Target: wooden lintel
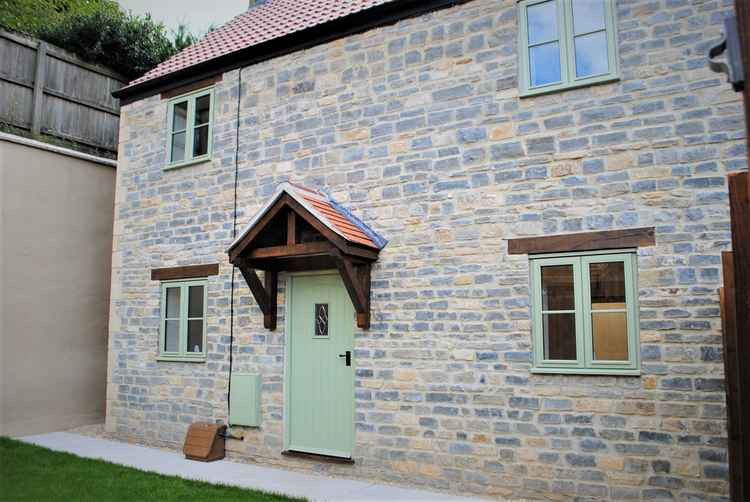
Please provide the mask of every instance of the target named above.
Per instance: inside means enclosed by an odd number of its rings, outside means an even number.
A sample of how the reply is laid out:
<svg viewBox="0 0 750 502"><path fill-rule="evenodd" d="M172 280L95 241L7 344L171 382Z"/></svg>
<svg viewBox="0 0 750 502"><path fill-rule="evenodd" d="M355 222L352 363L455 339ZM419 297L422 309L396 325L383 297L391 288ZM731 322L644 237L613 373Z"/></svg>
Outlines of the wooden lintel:
<svg viewBox="0 0 750 502"><path fill-rule="evenodd" d="M327 242L311 242L309 243L295 244L279 246L256 248L247 253L247 258L252 259L279 258L290 258L330 253L335 248Z"/></svg>
<svg viewBox="0 0 750 502"><path fill-rule="evenodd" d="M208 264L204 265L182 266L165 268L151 269L151 280L172 280L198 278L213 276L218 275L219 271L219 264Z"/></svg>
<svg viewBox="0 0 750 502"><path fill-rule="evenodd" d="M169 99L214 85L216 83L222 81L223 73L216 74L217 75L195 82L167 90L161 93L161 99Z"/></svg>
<svg viewBox="0 0 750 502"><path fill-rule="evenodd" d="M357 326L363 329L368 329L370 322L370 303L369 299L370 293L369 287L370 281L370 264L355 265L352 260L344 256L340 255L336 257L337 267L340 273L345 286L354 306L357 316Z"/></svg>
<svg viewBox="0 0 750 502"><path fill-rule="evenodd" d="M508 254L523 254L546 253L601 250L631 248L655 245L655 231L654 227L580 233L512 239L508 239Z"/></svg>

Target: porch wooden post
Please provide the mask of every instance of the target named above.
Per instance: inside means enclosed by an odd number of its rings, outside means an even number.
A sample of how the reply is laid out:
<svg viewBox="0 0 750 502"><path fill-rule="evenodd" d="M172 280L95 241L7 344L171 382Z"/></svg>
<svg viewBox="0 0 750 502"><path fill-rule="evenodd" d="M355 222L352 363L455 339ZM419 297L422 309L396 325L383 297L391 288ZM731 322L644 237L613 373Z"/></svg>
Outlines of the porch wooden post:
<svg viewBox="0 0 750 502"><path fill-rule="evenodd" d="M278 275L276 271L267 270L265 273L265 288L268 304L268 311L264 313L264 327L272 331L276 330L277 324L277 301L278 279Z"/></svg>

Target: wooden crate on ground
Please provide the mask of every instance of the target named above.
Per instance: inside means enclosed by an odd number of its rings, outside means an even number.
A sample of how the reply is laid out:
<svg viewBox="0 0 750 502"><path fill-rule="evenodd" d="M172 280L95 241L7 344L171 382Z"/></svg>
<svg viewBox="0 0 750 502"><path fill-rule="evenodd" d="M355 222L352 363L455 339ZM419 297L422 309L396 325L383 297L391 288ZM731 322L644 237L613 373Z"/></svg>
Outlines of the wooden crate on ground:
<svg viewBox="0 0 750 502"><path fill-rule="evenodd" d="M183 449L186 458L193 460L208 462L223 459L225 456L225 439L226 425L200 422L190 424L186 437Z"/></svg>

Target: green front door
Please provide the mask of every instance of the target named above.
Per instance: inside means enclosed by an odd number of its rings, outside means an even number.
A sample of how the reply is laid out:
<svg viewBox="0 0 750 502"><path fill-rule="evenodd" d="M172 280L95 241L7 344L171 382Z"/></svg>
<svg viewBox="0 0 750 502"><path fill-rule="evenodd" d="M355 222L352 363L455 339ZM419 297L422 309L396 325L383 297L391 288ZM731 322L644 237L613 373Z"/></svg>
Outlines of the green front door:
<svg viewBox="0 0 750 502"><path fill-rule="evenodd" d="M321 275L294 275L290 277L289 290L289 343L286 385L287 389L286 449L296 451L349 458L352 454L354 435L354 383L353 334L355 319L353 306L341 279L337 273Z"/></svg>

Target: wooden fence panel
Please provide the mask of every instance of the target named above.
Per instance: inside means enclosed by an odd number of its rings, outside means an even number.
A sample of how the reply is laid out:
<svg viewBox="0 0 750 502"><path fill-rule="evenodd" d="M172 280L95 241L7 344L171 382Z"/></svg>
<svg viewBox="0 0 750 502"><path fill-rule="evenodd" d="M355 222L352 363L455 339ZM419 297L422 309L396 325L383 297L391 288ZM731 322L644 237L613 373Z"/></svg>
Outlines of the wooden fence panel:
<svg viewBox="0 0 750 502"><path fill-rule="evenodd" d="M115 153L117 149L119 126L119 102L111 96L112 92L126 84L126 80L112 70L87 63L58 48L36 40L0 30L0 122L19 128L28 130L33 134L44 134L72 141L90 147Z"/></svg>
<svg viewBox="0 0 750 502"><path fill-rule="evenodd" d="M13 84L4 80L0 80L0 122L6 122L24 129L30 129L31 125L33 101L33 91L29 88Z"/></svg>
<svg viewBox="0 0 750 502"><path fill-rule="evenodd" d="M0 61L4 62L0 67L0 74L13 80L29 85L33 86L36 56L36 51L32 48L2 37L0 31Z"/></svg>

